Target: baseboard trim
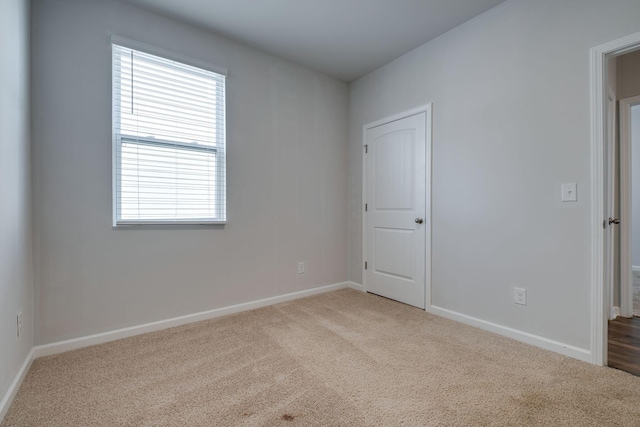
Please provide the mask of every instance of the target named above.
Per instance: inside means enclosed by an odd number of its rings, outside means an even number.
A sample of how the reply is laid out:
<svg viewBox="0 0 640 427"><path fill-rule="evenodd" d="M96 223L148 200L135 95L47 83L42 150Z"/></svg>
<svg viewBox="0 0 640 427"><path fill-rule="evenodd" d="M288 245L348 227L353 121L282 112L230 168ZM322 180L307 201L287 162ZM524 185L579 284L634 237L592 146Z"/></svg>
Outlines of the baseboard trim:
<svg viewBox="0 0 640 427"><path fill-rule="evenodd" d="M610 320L614 320L621 315L621 308L617 306L613 306L612 308L612 312L610 318Z"/></svg>
<svg viewBox="0 0 640 427"><path fill-rule="evenodd" d="M539 336L497 324L453 311L432 305L427 311L434 314L475 327L526 343L538 347L571 357L585 362L592 363L591 351Z"/></svg>
<svg viewBox="0 0 640 427"><path fill-rule="evenodd" d="M364 292L364 288L362 284L359 284L355 282L347 282L347 286L352 289Z"/></svg>
<svg viewBox="0 0 640 427"><path fill-rule="evenodd" d="M640 272L640 266L632 266L632 271L635 272Z"/></svg>
<svg viewBox="0 0 640 427"><path fill-rule="evenodd" d="M352 287L352 282L343 282L334 284L253 301L173 318L91 335L43 345L35 346L33 352L34 358L52 355L89 346L100 344L120 339L200 321L251 310L275 304L345 288Z"/></svg>
<svg viewBox="0 0 640 427"><path fill-rule="evenodd" d="M3 421L13 401L33 361L34 357L34 352L32 348L28 354L16 375L5 395L0 402L0 424Z"/></svg>

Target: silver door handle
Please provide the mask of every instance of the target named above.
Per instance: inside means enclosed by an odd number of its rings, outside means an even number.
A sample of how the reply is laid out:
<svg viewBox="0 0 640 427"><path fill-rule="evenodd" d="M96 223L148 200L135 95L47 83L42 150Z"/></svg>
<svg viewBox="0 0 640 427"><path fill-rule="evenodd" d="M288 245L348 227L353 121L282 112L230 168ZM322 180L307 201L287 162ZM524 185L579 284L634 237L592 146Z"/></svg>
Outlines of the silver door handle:
<svg viewBox="0 0 640 427"><path fill-rule="evenodd" d="M423 219L421 218L416 218L415 221L415 223L421 224L423 223Z"/></svg>

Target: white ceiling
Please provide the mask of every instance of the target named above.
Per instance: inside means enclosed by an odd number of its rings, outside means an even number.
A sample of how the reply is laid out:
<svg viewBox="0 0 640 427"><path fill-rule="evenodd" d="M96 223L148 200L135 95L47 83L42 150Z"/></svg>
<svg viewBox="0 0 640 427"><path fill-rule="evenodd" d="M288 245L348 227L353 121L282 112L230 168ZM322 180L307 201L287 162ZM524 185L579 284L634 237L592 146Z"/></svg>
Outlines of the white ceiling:
<svg viewBox="0 0 640 427"><path fill-rule="evenodd" d="M182 20L259 49L349 82L354 80L495 6L505 0L124 0L130 3Z"/></svg>

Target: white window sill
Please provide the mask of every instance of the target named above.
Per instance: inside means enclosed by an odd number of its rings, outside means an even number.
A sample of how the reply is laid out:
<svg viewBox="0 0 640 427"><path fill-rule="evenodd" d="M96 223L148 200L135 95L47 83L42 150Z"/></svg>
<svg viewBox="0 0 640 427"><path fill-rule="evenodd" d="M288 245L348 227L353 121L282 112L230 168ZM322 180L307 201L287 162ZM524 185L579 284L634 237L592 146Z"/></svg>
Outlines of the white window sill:
<svg viewBox="0 0 640 427"><path fill-rule="evenodd" d="M140 221L120 221L116 222L113 226L115 228L122 228L140 226L159 226L194 225L225 225L227 220L219 221L195 220L165 221L142 220Z"/></svg>

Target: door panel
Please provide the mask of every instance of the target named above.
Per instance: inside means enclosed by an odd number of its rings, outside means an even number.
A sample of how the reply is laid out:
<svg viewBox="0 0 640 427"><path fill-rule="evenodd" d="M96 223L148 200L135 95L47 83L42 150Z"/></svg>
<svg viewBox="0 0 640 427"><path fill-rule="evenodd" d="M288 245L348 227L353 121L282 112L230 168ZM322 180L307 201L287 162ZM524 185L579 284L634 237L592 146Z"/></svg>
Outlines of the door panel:
<svg viewBox="0 0 640 427"><path fill-rule="evenodd" d="M375 258L373 265L376 273L384 273L394 276L411 280L414 279L412 253L414 245L413 240L414 230L406 230L379 228L375 228L374 250Z"/></svg>
<svg viewBox="0 0 640 427"><path fill-rule="evenodd" d="M427 186L426 179L426 114L424 112L378 126L367 130L366 178L366 200L368 207L365 221L367 269L365 275L367 291L422 308L425 308L426 264L426 231L430 224L426 207ZM422 225L416 222L416 218L422 218Z"/></svg>
<svg viewBox="0 0 640 427"><path fill-rule="evenodd" d="M411 210L413 201L412 187L413 177L413 142L415 130L406 129L385 135L374 141L374 149L376 153L376 172L374 185L376 190L374 203L377 210Z"/></svg>

